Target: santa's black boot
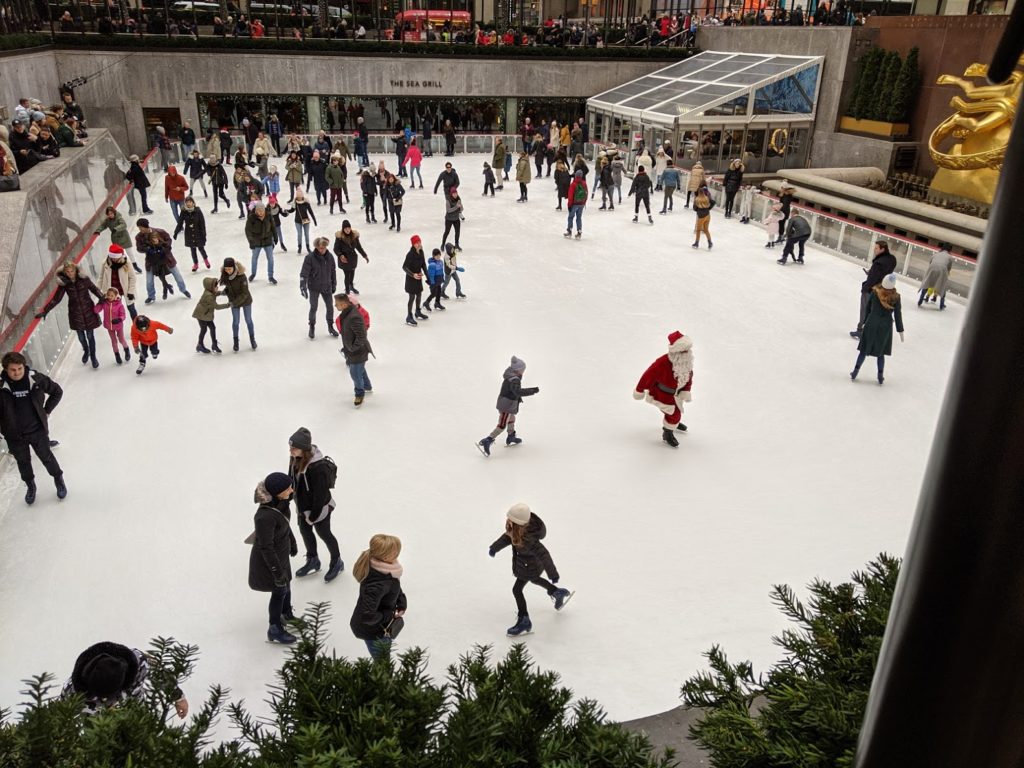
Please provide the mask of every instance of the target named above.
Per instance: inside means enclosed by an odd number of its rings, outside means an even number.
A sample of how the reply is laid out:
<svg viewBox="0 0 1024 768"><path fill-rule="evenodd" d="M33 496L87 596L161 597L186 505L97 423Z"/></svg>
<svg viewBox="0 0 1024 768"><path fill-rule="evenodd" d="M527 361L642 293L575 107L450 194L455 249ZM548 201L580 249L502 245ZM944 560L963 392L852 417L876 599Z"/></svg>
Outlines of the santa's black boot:
<svg viewBox="0 0 1024 768"><path fill-rule="evenodd" d="M663 433L662 437L663 441L673 448L677 448L679 444L672 430L667 428L663 428Z"/></svg>

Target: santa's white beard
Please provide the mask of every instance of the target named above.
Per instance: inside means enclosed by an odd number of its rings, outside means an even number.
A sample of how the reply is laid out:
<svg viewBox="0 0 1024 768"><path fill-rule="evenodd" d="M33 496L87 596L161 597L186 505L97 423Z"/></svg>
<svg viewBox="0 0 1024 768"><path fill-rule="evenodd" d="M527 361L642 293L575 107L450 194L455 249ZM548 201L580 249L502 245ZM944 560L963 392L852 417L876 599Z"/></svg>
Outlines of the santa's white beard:
<svg viewBox="0 0 1024 768"><path fill-rule="evenodd" d="M668 356L673 368L673 373L677 382L677 387L684 387L688 382L693 369L693 355L692 351L678 352L669 351Z"/></svg>

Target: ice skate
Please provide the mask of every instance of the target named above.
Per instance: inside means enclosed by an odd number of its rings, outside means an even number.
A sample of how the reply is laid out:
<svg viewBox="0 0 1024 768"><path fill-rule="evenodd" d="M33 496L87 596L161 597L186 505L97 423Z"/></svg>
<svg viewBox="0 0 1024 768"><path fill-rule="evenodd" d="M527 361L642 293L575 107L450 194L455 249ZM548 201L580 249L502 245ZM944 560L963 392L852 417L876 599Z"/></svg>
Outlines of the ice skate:
<svg viewBox="0 0 1024 768"><path fill-rule="evenodd" d="M506 447L512 447L520 444L524 441L522 439L516 436L515 432L509 432L509 433L506 439Z"/></svg>
<svg viewBox="0 0 1024 768"><path fill-rule="evenodd" d="M146 365L146 360L140 360L139 364L136 371L136 375L140 375L144 372Z"/></svg>
<svg viewBox="0 0 1024 768"><path fill-rule="evenodd" d="M364 401L364 396L358 395L354 397L353 403L355 408L361 407Z"/></svg>
<svg viewBox="0 0 1024 768"><path fill-rule="evenodd" d="M211 348L212 352L217 354L221 354L223 352L222 351L217 342L213 342Z"/></svg>
<svg viewBox="0 0 1024 768"><path fill-rule="evenodd" d="M648 217L648 222L653 225L654 221L652 215L648 214L647 219Z"/></svg>
<svg viewBox="0 0 1024 768"><path fill-rule="evenodd" d="M131 360L131 352L130 348L126 346L126 347L123 348L124 355L124 359L126 362Z"/></svg>
<svg viewBox="0 0 1024 768"><path fill-rule="evenodd" d="M487 457L490 457L490 448L494 441L494 438L487 436L475 444L481 452Z"/></svg>
<svg viewBox="0 0 1024 768"><path fill-rule="evenodd" d="M328 570L324 578L324 582L332 582L344 569L344 561L339 557L337 560L331 562Z"/></svg>
<svg viewBox="0 0 1024 768"><path fill-rule="evenodd" d="M566 238L570 238L572 237L572 233L571 230L566 230L566 231L563 236Z"/></svg>
<svg viewBox="0 0 1024 768"><path fill-rule="evenodd" d="M62 500L67 497L68 491L62 474L54 478L55 486L58 500Z"/></svg>
<svg viewBox="0 0 1024 768"><path fill-rule="evenodd" d="M417 326L418 324L411 314L409 314L406 319L405 321L407 325L413 326Z"/></svg>
<svg viewBox="0 0 1024 768"><path fill-rule="evenodd" d="M429 317L421 312L418 311L415 316L419 320L425 321L430 319L429 318Z"/></svg>
<svg viewBox="0 0 1024 768"><path fill-rule="evenodd" d="M857 377L859 373L859 368L855 368L849 373L851 380L856 380Z"/></svg>
<svg viewBox="0 0 1024 768"><path fill-rule="evenodd" d="M574 238L574 239L578 240L581 239L582 234L581 232L577 232Z"/></svg>
<svg viewBox="0 0 1024 768"><path fill-rule="evenodd" d="M633 224L638 222L638 215L635 215L632 219Z"/></svg>
<svg viewBox="0 0 1024 768"><path fill-rule="evenodd" d="M572 597L574 592L564 588L559 588L550 596L554 604L555 610L559 611L562 610Z"/></svg>
<svg viewBox="0 0 1024 768"><path fill-rule="evenodd" d="M528 615L524 615L519 617L515 625L507 629L507 636L512 637L516 637L532 633L532 623Z"/></svg>
<svg viewBox="0 0 1024 768"><path fill-rule="evenodd" d="M117 365L122 365L122 358L120 352L116 351L114 352L115 356L115 361Z"/></svg>
<svg viewBox="0 0 1024 768"><path fill-rule="evenodd" d="M239 351L239 337L234 335L233 340L233 349L234 353Z"/></svg>
<svg viewBox="0 0 1024 768"><path fill-rule="evenodd" d="M304 577L314 572L318 572L321 568L321 563L318 557L314 556L312 557L307 557L306 562L304 565L295 571L295 576L299 578Z"/></svg>
<svg viewBox="0 0 1024 768"><path fill-rule="evenodd" d="M681 432L686 433L688 430L686 425L681 423L677 425L676 429Z"/></svg>
<svg viewBox="0 0 1024 768"><path fill-rule="evenodd" d="M296 637L285 630L282 626L276 625L271 625L267 633L267 641L270 643L277 643L285 645L293 644L296 640Z"/></svg>
<svg viewBox="0 0 1024 768"><path fill-rule="evenodd" d="M27 485L25 497L25 503L28 505L32 505L36 499L37 489L34 481L29 481Z"/></svg>
<svg viewBox="0 0 1024 768"><path fill-rule="evenodd" d="M663 428L663 433L662 437L663 441L669 445L670 447L677 448L679 444L672 430L667 428Z"/></svg>
<svg viewBox="0 0 1024 768"><path fill-rule="evenodd" d="M196 353L210 354L210 351L204 344L200 343L196 345Z"/></svg>

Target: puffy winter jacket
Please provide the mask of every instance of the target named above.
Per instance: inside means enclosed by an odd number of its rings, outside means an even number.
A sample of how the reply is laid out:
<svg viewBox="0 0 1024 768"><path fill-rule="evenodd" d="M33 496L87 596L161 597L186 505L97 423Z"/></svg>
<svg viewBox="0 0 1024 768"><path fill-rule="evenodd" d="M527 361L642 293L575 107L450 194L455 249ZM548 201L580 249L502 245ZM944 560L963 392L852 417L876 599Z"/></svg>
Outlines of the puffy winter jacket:
<svg viewBox="0 0 1024 768"><path fill-rule="evenodd" d="M68 317L71 330L91 330L100 326L100 321L93 309L93 303L90 294L103 301L104 297L89 277L79 275L73 281L62 274L57 275L58 287L50 301L41 309L44 315L48 313L60 303L66 293L68 297Z"/></svg>
<svg viewBox="0 0 1024 768"><path fill-rule="evenodd" d="M518 547L513 547L512 571L515 578L532 579L540 577L545 571L549 578L555 581L559 580L559 574L548 550L541 540L546 537L546 526L540 517L533 512L526 526L522 544ZM511 545L512 541L509 533L504 533L491 546L489 551L496 553Z"/></svg>
<svg viewBox="0 0 1024 768"><path fill-rule="evenodd" d="M106 300L94 306L94 311L102 317L102 324L103 328L109 331L119 328L123 330L127 314L124 306L120 299L111 302Z"/></svg>
<svg viewBox="0 0 1024 768"><path fill-rule="evenodd" d="M517 414L523 397L531 396L540 391L538 387L525 388L521 387L521 376L510 366L505 370L499 395L496 405L497 410L502 413Z"/></svg>
<svg viewBox="0 0 1024 768"><path fill-rule="evenodd" d="M372 348L367 337L367 326L362 307L349 306L340 315L338 319L339 330L343 347L342 351L347 363L365 363L372 352Z"/></svg>
<svg viewBox="0 0 1024 768"><path fill-rule="evenodd" d="M389 624L393 621L396 612L407 610L407 599L401 587L400 580L389 574L382 573L371 567L366 577L360 584L359 596L350 621L350 627L355 637L364 640L372 640L382 638Z"/></svg>
<svg viewBox="0 0 1024 768"><path fill-rule="evenodd" d="M310 524L320 522L328 517L336 506L332 496L328 475L332 471L319 448L315 444L312 448L313 455L303 471L297 472L298 459L293 457L289 463L289 472L295 491L294 496L297 512Z"/></svg>
<svg viewBox="0 0 1024 768"><path fill-rule="evenodd" d="M330 252L325 250L322 254L315 248L304 257L300 273L300 289L322 294L328 292L334 293L336 289L336 266L335 261Z"/></svg>
<svg viewBox="0 0 1024 768"><path fill-rule="evenodd" d="M45 431L48 429L48 417L60 402L63 392L60 386L45 375L26 366L25 375L29 381L29 399ZM18 426L18 416L14 397L7 374L3 372L0 376L0 432L7 440L16 439L21 436Z"/></svg>
<svg viewBox="0 0 1024 768"><path fill-rule="evenodd" d="M213 321L216 310L231 308L231 303L221 304L217 304L217 290L218 282L217 278L212 277L208 277L203 279L203 292L191 316L199 321Z"/></svg>
<svg viewBox="0 0 1024 768"><path fill-rule="evenodd" d="M787 238L797 238L809 235L811 234L811 227L808 221L801 215L795 213L788 221L785 228L784 236Z"/></svg>
<svg viewBox="0 0 1024 768"><path fill-rule="evenodd" d="M427 276L428 284L433 285L442 283L444 279L444 266L443 261L432 257L427 264Z"/></svg>

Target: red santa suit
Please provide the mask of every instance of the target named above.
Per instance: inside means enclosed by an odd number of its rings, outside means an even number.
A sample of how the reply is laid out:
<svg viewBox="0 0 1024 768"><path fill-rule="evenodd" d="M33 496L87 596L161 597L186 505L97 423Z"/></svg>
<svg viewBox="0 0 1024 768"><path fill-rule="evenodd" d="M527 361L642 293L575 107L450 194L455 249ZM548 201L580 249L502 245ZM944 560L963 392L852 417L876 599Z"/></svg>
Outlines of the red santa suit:
<svg viewBox="0 0 1024 768"><path fill-rule="evenodd" d="M655 360L642 375L635 389L634 398L638 400L644 400L661 410L664 416L663 426L667 429L673 429L679 424L683 410L683 403L691 401L691 391L693 376L693 363L692 340L676 330L668 336L669 344L668 352Z"/></svg>

